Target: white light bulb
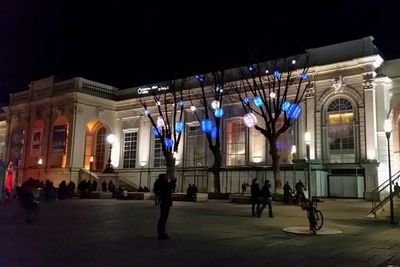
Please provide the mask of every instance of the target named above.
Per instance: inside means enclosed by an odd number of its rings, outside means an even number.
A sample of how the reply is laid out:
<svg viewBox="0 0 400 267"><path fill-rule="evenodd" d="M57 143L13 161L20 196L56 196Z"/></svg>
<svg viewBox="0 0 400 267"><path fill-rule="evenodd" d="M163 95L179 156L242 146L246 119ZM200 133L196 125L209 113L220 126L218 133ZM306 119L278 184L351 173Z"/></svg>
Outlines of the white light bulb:
<svg viewBox="0 0 400 267"><path fill-rule="evenodd" d="M296 64L296 60L292 60L292 63L293 65Z"/></svg>
<svg viewBox="0 0 400 267"><path fill-rule="evenodd" d="M193 113L196 109L196 107L195 106L191 106L190 108L192 112L193 110Z"/></svg>
<svg viewBox="0 0 400 267"><path fill-rule="evenodd" d="M276 97L276 96L275 92L271 92L270 95L270 96L271 99L275 99Z"/></svg>
<svg viewBox="0 0 400 267"><path fill-rule="evenodd" d="M159 106L162 104L160 103L162 102L158 101L155 103Z"/></svg>

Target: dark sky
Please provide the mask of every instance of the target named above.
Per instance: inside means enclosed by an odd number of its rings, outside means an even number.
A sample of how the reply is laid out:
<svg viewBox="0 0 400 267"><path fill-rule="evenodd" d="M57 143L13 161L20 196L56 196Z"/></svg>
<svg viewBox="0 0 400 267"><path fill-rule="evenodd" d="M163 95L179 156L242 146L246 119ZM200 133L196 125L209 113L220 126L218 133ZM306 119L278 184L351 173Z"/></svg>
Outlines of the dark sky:
<svg viewBox="0 0 400 267"><path fill-rule="evenodd" d="M0 0L0 103L8 103L8 93L24 90L30 81L52 75L64 77L80 76L123 88L216 69L222 66L231 67L262 60L301 53L306 49L355 39L371 35L375 37L375 42L385 59L400 57L400 0L305 1L287 2L281 0L267 6L271 1L221 1L217 4L204 1L159 1L114 1L36 0Z"/></svg>

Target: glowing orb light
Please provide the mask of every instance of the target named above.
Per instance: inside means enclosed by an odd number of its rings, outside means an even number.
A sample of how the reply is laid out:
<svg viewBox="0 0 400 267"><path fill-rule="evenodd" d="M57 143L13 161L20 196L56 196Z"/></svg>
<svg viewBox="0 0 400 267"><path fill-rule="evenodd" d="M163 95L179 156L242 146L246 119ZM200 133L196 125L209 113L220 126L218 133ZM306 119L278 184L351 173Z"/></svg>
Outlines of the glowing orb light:
<svg viewBox="0 0 400 267"><path fill-rule="evenodd" d="M159 137L161 135L159 129L153 127L152 130L152 132L155 137Z"/></svg>
<svg viewBox="0 0 400 267"><path fill-rule="evenodd" d="M165 127L165 124L163 119L160 115L157 119L157 128L161 128Z"/></svg>
<svg viewBox="0 0 400 267"><path fill-rule="evenodd" d="M177 133L181 133L182 132L184 128L184 124L183 121L177 121L175 124L175 130Z"/></svg>
<svg viewBox="0 0 400 267"><path fill-rule="evenodd" d="M222 108L219 108L215 109L214 113L215 117L220 118L223 116L224 112Z"/></svg>
<svg viewBox="0 0 400 267"><path fill-rule="evenodd" d="M216 109L220 107L220 102L218 100L214 100L213 102L212 100L211 107L214 109Z"/></svg>
<svg viewBox="0 0 400 267"><path fill-rule="evenodd" d="M248 113L244 115L242 119L243 119L243 123L248 127L251 128L249 127L254 127L257 123L257 117L252 113Z"/></svg>
<svg viewBox="0 0 400 267"><path fill-rule="evenodd" d="M300 105L298 104L292 104L289 109L287 113L288 113L288 117L292 119L297 119L300 114L302 110Z"/></svg>
<svg viewBox="0 0 400 267"><path fill-rule="evenodd" d="M201 122L201 127L202 131L206 133L210 133L212 131L213 125L212 121L209 119L203 119Z"/></svg>
<svg viewBox="0 0 400 267"><path fill-rule="evenodd" d="M288 101L284 101L282 105L282 111L286 112L290 109L291 103Z"/></svg>
<svg viewBox="0 0 400 267"><path fill-rule="evenodd" d="M173 140L170 138L166 138L164 142L164 143L167 148L171 148L173 145Z"/></svg>
<svg viewBox="0 0 400 267"><path fill-rule="evenodd" d="M263 104L263 102L260 96L255 96L253 100L254 103L257 107L261 107Z"/></svg>

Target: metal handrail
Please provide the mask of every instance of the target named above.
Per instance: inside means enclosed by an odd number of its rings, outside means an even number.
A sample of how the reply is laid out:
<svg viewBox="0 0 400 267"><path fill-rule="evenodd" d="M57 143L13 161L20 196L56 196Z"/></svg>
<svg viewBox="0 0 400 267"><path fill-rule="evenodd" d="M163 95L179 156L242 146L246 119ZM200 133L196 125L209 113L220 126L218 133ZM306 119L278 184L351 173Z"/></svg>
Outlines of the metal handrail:
<svg viewBox="0 0 400 267"><path fill-rule="evenodd" d="M394 194L395 195L393 191L391 196L390 194L382 200L381 201L380 196L381 192L385 190L388 186L390 186L389 179L387 179L380 185L371 192L371 205L372 203L371 211L374 215L376 218L376 210L379 206L383 208L384 203L390 198L393 198ZM392 184L397 180L400 178L400 171L398 171L391 177L392 183ZM378 197L376 200L375 195L379 196Z"/></svg>

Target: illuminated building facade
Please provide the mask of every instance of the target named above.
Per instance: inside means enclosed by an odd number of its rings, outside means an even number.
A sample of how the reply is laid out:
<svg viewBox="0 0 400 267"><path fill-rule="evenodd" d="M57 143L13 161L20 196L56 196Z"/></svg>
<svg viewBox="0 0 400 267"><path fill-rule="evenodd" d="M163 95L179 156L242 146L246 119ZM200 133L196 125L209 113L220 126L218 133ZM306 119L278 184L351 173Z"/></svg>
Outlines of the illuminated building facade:
<svg viewBox="0 0 400 267"><path fill-rule="evenodd" d="M138 99L149 95L150 90L162 91L169 89L158 84L124 89L117 88L81 78L58 80L55 76L32 82L27 90L11 94L9 106L3 108L0 124L0 155L5 162L13 162L19 174L15 179L18 185L29 177L53 180L56 186L62 180L77 182L81 179L111 179L131 187L146 186L151 187L159 173L165 171L165 163L159 140L152 135L151 126ZM280 153L282 178L293 186L297 179L306 180L305 146L304 135L306 131L311 133L310 154L312 162L311 184L313 195L339 197L369 198L372 190L388 177L386 136L383 129L384 121L388 115L394 124L391 142L393 174L397 172L400 165L399 153L400 81L400 60L383 61L374 45L372 36L358 40L307 50L311 57L309 74L313 79L312 89L307 92L307 100L301 103L303 112L292 128L282 135L278 143ZM273 181L267 140L253 128L247 128L242 121L243 111L239 103L225 103L224 108L222 137L223 143L223 167L221 171L221 192L239 192L242 183L256 177ZM199 191L213 192L213 174L206 169L214 163L204 134L189 108L185 109L184 118L185 124L184 137L180 144L177 162L178 191L184 191L189 183L198 185ZM110 157L116 174L102 174ZM105 137L112 132L117 137L110 150ZM194 80L188 82L192 92L196 90ZM296 145L296 154L291 153L292 145Z"/></svg>

